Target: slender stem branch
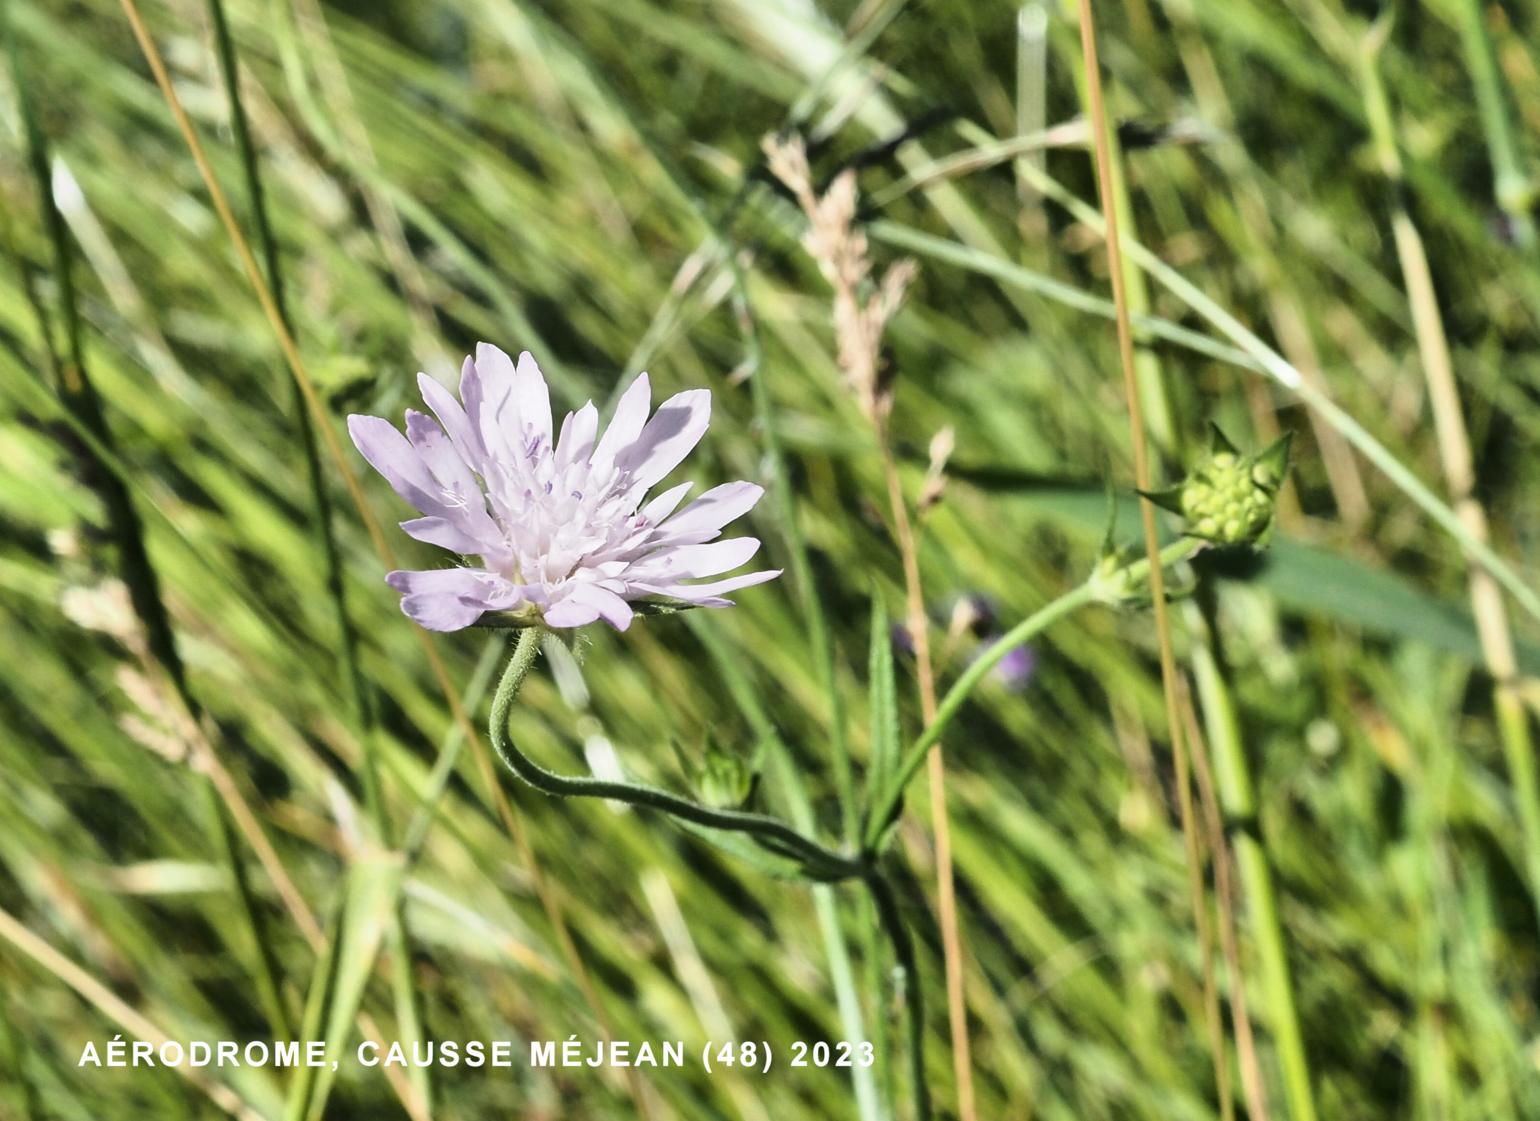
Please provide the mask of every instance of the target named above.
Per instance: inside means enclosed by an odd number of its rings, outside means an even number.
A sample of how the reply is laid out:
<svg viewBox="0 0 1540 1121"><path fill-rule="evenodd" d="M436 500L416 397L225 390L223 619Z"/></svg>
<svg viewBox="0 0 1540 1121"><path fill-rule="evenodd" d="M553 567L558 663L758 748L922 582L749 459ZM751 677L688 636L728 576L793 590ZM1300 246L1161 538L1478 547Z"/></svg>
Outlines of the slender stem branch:
<svg viewBox="0 0 1540 1121"><path fill-rule="evenodd" d="M902 976L902 989L908 1026L907 1041L916 1121L929 1121L931 1110L924 1055L925 1026L922 987L919 981L917 961L911 937L903 920L892 888L875 868L868 868L862 877L874 903L879 921L892 944L896 965Z"/></svg>
<svg viewBox="0 0 1540 1121"><path fill-rule="evenodd" d="M514 774L533 787L553 796L598 798L653 809L705 827L752 834L776 851L796 858L819 879L832 881L863 876L866 866L862 861L831 851L782 822L761 814L711 808L655 787L632 783L562 775L537 765L514 744L508 730L508 719L515 699L538 653L541 628L523 628L493 699L489 732L494 749Z"/></svg>
<svg viewBox="0 0 1540 1121"><path fill-rule="evenodd" d="M1091 585L1084 584L1046 605L1014 628L990 647L972 663L939 704L935 718L928 724L903 757L891 787L874 806L868 825L866 842L873 844L895 816L903 792L925 762L930 750L972 691L985 675L1010 649L1033 636L1062 617L1093 601Z"/></svg>
<svg viewBox="0 0 1540 1121"><path fill-rule="evenodd" d="M1084 606L1104 599L1101 583L1094 578L1050 602L1008 631L983 651L960 676L938 705L936 716L922 731L903 757L891 787L874 806L864 840L869 847L875 844L895 816L904 791L925 761L930 747L939 740L946 728L981 681L1010 651L1028 641L1057 621ZM1183 538L1168 545L1158 554L1162 567L1169 567L1189 558L1202 547L1201 542L1190 538ZM1146 578L1151 567L1147 558L1139 558L1115 573L1121 583L1134 584Z"/></svg>

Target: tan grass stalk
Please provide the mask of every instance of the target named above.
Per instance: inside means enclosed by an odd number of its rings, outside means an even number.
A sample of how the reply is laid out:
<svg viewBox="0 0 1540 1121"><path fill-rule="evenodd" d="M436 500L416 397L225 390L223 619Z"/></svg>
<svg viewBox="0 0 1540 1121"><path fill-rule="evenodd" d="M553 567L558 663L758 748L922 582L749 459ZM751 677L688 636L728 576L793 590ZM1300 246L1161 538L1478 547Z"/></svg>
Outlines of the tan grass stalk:
<svg viewBox="0 0 1540 1121"><path fill-rule="evenodd" d="M5 910L0 909L0 936L10 942L42 968L62 981L109 1020L137 1039L147 1042L157 1049L172 1039L145 1016L122 1000L105 985ZM183 1062L172 1069L204 1094L214 1105L239 1121L267 1121L262 1115L226 1084L209 1079L201 1069Z"/></svg>
<svg viewBox="0 0 1540 1121"><path fill-rule="evenodd" d="M1140 507L1157 639L1168 734L1172 748L1180 816L1186 847L1189 882L1203 962L1204 1001L1221 1115L1225 1120L1233 1116L1225 1047L1213 969L1213 952L1203 885L1201 855L1193 807L1188 756L1179 714L1178 681L1171 636L1154 503L1141 497ZM1116 313L1117 337L1129 415L1136 484L1142 492L1152 489L1146 432L1138 384L1115 197L1113 159L1102 90L1091 0L1079 0L1078 8L1100 200L1105 222L1109 270Z"/></svg>
<svg viewBox="0 0 1540 1121"><path fill-rule="evenodd" d="M1420 362L1423 367L1441 465L1455 514L1474 540L1484 545L1491 543L1487 514L1475 493L1475 465L1447 337L1425 245L1404 200L1404 178L1389 101L1378 68L1378 56L1391 27L1388 20L1378 21L1359 46L1360 77L1375 153L1396 200L1392 214L1392 232L1405 285ZM1499 737L1504 747L1522 829L1531 891L1540 906L1540 789L1537 785L1533 742L1519 687L1520 675L1512 631L1502 591L1494 577L1480 565L1469 566L1468 587L1483 660L1493 679L1493 699Z"/></svg>

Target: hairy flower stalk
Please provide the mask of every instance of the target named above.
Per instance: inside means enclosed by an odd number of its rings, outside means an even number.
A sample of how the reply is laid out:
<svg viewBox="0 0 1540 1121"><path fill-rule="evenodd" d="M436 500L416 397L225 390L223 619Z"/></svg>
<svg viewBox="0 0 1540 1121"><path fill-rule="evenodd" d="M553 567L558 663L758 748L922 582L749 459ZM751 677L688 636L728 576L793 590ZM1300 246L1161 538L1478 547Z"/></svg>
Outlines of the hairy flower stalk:
<svg viewBox="0 0 1540 1121"><path fill-rule="evenodd" d="M476 566L388 573L387 582L402 594L402 612L428 630L453 631L475 624L572 628L602 619L621 631L628 627L638 604L727 607L726 593L773 579L778 569L696 583L744 565L760 548L756 538L718 540L725 525L753 508L764 488L742 480L714 487L679 509L692 484L682 483L643 503L649 491L679 465L699 441L710 423L710 392L696 389L670 397L652 414L649 376L643 372L624 392L603 435L591 400L553 431L548 385L528 351L515 361L497 347L483 343L463 364L458 397L425 373L418 376L419 389L434 417L407 409L405 436L383 418L351 414L348 429L360 453L422 517L400 523L409 536L480 561Z"/></svg>

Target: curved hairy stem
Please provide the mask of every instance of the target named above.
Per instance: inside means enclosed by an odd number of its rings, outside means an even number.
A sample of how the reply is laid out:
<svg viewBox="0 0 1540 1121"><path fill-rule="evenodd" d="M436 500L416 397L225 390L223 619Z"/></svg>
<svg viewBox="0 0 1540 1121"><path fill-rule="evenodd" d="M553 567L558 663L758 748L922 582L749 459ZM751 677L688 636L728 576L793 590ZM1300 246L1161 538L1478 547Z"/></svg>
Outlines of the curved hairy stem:
<svg viewBox="0 0 1540 1121"><path fill-rule="evenodd" d="M553 796L598 798L653 809L707 828L751 834L772 850L799 860L816 879L830 881L861 877L866 870L862 862L829 849L775 818L743 811L711 808L655 787L633 783L562 775L537 765L514 744L508 730L508 719L515 699L537 655L542 630L534 627L522 629L493 699L488 733L495 751L515 775L533 787Z"/></svg>

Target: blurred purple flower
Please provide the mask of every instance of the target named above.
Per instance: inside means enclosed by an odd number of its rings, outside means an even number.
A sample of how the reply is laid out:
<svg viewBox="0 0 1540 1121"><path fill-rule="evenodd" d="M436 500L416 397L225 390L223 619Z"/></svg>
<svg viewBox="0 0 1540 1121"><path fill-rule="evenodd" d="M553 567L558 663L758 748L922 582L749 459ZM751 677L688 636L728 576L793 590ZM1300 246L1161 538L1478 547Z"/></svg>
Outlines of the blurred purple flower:
<svg viewBox="0 0 1540 1121"><path fill-rule="evenodd" d="M913 635L905 624L895 623L890 626L890 642L895 654L906 657L914 657L916 650Z"/></svg>
<svg viewBox="0 0 1540 1121"><path fill-rule="evenodd" d="M674 514L692 484L681 484L641 505L647 491L679 465L704 434L711 414L708 390L692 390L670 397L649 419L651 391L645 372L624 392L602 437L592 401L564 419L554 439L548 386L532 355L524 351L516 362L495 346L483 344L463 364L458 397L424 373L418 387L437 419L408 409L405 437L383 418L352 414L348 429L359 451L403 499L425 516L400 523L411 537L480 560L480 566L389 573L386 579L400 593L403 613L428 630L451 631L470 626L486 612L509 613L521 621L568 629L602 619L624 631L633 617L632 601L657 597L694 606L731 606L723 594L772 579L779 571L762 571L704 583L684 583L736 569L757 552L760 542L748 537L716 541L725 525L750 510L764 491L752 482L717 485Z"/></svg>
<svg viewBox="0 0 1540 1121"><path fill-rule="evenodd" d="M1028 644L1023 644L1012 649L993 667L990 674L991 678L1010 691L1017 692L1023 691L1030 683L1035 673L1037 658L1034 648Z"/></svg>

